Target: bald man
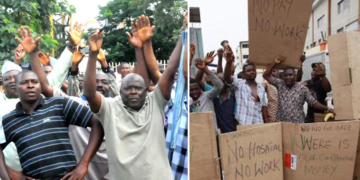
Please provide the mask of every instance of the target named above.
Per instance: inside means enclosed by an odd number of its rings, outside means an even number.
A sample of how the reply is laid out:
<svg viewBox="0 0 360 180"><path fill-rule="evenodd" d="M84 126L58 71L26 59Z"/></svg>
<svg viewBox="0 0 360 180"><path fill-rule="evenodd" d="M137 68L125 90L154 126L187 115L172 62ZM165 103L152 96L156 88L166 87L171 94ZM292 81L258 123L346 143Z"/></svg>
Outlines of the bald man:
<svg viewBox="0 0 360 180"><path fill-rule="evenodd" d="M165 140L165 136L163 131L164 125L164 110L171 96L171 91L174 80L175 74L179 66L181 51L181 38L178 42L171 56L166 70L160 79L152 93L148 93L144 79L142 76L135 74L128 74L122 81L122 85L120 91L120 97L112 98L106 98L96 91L95 73L96 69L96 58L101 47L101 43L92 43L102 41L100 32L94 32L90 35L89 44L92 44L84 80L84 95L88 101L91 109L101 120L105 132L110 174L110 179L153 180L172 180L173 177L166 153Z"/></svg>

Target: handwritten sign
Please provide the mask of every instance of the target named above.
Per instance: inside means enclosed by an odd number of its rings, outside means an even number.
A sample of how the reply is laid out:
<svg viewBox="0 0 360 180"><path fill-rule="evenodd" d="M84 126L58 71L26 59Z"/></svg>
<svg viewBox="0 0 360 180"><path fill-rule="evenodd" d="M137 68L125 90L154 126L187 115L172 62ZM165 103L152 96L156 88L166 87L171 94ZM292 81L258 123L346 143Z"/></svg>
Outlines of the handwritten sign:
<svg viewBox="0 0 360 180"><path fill-rule="evenodd" d="M218 152L216 141L215 128L213 119L215 115L212 113L190 113L190 151L189 149L190 155L189 159L190 163L190 180L221 180L220 172Z"/></svg>
<svg viewBox="0 0 360 180"><path fill-rule="evenodd" d="M281 124L274 124L272 125L268 125L258 126L254 128L246 128L246 130L239 130L235 132L220 135L220 146L222 169L226 180L278 180L283 179L283 170L282 145Z"/></svg>
<svg viewBox="0 0 360 180"><path fill-rule="evenodd" d="M271 64L278 55L285 56L286 60L280 65L298 68L302 65L299 60L304 48L304 43L307 33L312 7L313 0L248 0L249 14L249 52L250 60L254 62L258 66L267 66Z"/></svg>
<svg viewBox="0 0 360 180"><path fill-rule="evenodd" d="M353 175L357 149L359 132L359 121L348 121L346 122L320 123L307 124L287 125L283 126L284 149L285 165L285 180L314 180L325 179L327 180L352 179ZM296 163L295 167L290 165L294 162Z"/></svg>

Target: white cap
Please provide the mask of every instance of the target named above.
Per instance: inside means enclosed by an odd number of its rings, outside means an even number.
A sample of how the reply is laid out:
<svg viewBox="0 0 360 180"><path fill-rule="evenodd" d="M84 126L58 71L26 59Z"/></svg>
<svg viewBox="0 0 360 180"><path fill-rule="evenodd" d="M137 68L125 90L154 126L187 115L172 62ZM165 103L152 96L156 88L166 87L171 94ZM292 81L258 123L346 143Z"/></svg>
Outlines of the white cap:
<svg viewBox="0 0 360 180"><path fill-rule="evenodd" d="M20 72L22 71L22 68L18 65L10 61L5 61L5 62L2 67L1 72L2 70L2 76L8 72L14 70L16 70Z"/></svg>

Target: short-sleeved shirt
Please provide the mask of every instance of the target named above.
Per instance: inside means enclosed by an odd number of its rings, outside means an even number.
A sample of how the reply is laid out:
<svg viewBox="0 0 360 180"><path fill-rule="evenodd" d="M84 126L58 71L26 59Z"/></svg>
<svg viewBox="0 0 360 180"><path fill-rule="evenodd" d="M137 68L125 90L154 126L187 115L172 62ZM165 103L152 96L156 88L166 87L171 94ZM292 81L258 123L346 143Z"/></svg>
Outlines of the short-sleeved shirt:
<svg viewBox="0 0 360 180"><path fill-rule="evenodd" d="M121 99L117 97L113 98L105 98L102 94L101 106L97 116L101 121L105 130L106 143L107 147L109 165L110 179L153 180L172 180L173 178L168 158L166 152L164 128L164 109L168 102L163 96L158 86L156 86L154 91L148 94L144 105L138 112L124 105Z"/></svg>
<svg viewBox="0 0 360 180"><path fill-rule="evenodd" d="M234 79L233 84L235 88L236 105L235 116L236 120L238 121L240 125L262 124L263 124L262 109L262 107L266 106L265 91L264 87L257 83L257 93L260 100L260 102L256 102L255 98L252 96L252 92L251 87L247 84L246 80L240 79Z"/></svg>
<svg viewBox="0 0 360 180"><path fill-rule="evenodd" d="M269 82L269 83L274 85L278 90L279 102L277 118L281 121L297 123L304 123L305 117L305 115L303 107L305 102L306 102L311 106L317 102L315 98L310 93L309 89L300 83L295 83L292 87L288 87L286 86L284 81L280 79L272 77L270 77Z"/></svg>
<svg viewBox="0 0 360 180"><path fill-rule="evenodd" d="M59 179L67 173L71 172L75 168L77 164L68 134L68 128L69 124L85 127L89 126L92 114L89 108L85 107L70 99L59 97L50 98L45 100L40 95L40 99L39 103L32 114L26 114L22 107L20 102L16 105L16 109L5 115L2 122L4 128L6 139L6 143L1 145L4 147L11 142L15 143L20 158L21 166L25 175L36 179Z"/></svg>

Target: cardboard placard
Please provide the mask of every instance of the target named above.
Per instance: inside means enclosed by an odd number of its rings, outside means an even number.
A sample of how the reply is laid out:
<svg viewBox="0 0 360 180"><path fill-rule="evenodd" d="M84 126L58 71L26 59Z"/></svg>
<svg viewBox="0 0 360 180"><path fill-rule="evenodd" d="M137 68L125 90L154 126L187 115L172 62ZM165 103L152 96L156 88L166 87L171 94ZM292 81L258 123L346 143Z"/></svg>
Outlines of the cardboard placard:
<svg viewBox="0 0 360 180"><path fill-rule="evenodd" d="M190 164L190 180L221 180L220 171L220 166L219 162L218 151L216 143L216 139L215 128L213 119L215 115L212 113L190 113L190 154L189 158Z"/></svg>
<svg viewBox="0 0 360 180"><path fill-rule="evenodd" d="M284 166L284 172L285 180L344 180L350 180L353 178L356 155L356 151L358 146L359 128L359 121L348 121L344 122L319 123L305 124L293 124L283 123L283 144L285 161Z"/></svg>
<svg viewBox="0 0 360 180"><path fill-rule="evenodd" d="M329 43L329 51L330 65L331 75L332 95L334 103L334 108L336 112L335 120L360 119L360 61L360 32L347 32L330 36L328 41Z"/></svg>
<svg viewBox="0 0 360 180"><path fill-rule="evenodd" d="M279 180L283 179L283 174L282 143L281 124L277 123L278 124L264 125L258 126L254 128L250 126L246 126L246 130L239 130L231 133L221 134L219 138L223 175L226 180Z"/></svg>
<svg viewBox="0 0 360 180"><path fill-rule="evenodd" d="M275 58L279 55L286 57L286 61L281 64L282 67L292 67L297 68L301 67L300 57L302 54L307 33L312 8L313 0L248 0L249 18L249 59L255 63L259 67L266 67L273 63Z"/></svg>

